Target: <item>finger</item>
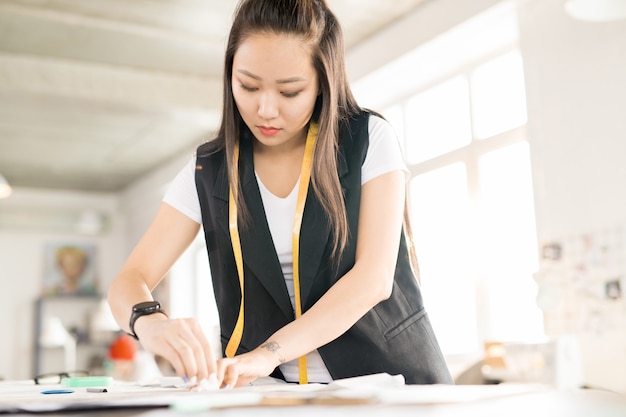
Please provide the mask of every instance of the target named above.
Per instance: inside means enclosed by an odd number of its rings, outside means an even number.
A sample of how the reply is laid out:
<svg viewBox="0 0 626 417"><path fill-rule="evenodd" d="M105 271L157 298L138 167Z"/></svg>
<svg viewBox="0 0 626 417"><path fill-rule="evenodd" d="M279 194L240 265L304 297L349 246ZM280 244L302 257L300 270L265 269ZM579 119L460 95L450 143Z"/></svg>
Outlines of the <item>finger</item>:
<svg viewBox="0 0 626 417"><path fill-rule="evenodd" d="M187 377L191 378L195 376L198 381L206 380L214 370L215 366L212 352L210 346L202 329L198 322L192 319L180 319L178 329L175 339L182 341L175 346L179 353L185 368ZM207 361L207 351L209 358L210 362Z"/></svg>
<svg viewBox="0 0 626 417"><path fill-rule="evenodd" d="M195 320L190 324L192 325L193 339L194 344L193 345L194 353L197 361L198 371L198 376L199 380L205 379L209 377L209 375L215 372L215 360L213 352L209 343L200 325Z"/></svg>
<svg viewBox="0 0 626 417"><path fill-rule="evenodd" d="M232 388L236 387L239 375L237 363L235 362L229 364L225 369L224 374L224 378L221 387L225 389Z"/></svg>
<svg viewBox="0 0 626 417"><path fill-rule="evenodd" d="M181 352L185 366L188 372L187 376L190 378L196 376L198 382L208 377L207 365L202 345L198 338L197 329L193 322L191 323L185 321L179 331L178 337L185 342L185 346L181 346Z"/></svg>
<svg viewBox="0 0 626 417"><path fill-rule="evenodd" d="M225 367L226 367L225 361L228 359L224 358L223 358L216 361L216 365L215 376L218 386L221 386L224 378Z"/></svg>
<svg viewBox="0 0 626 417"><path fill-rule="evenodd" d="M184 379L188 376L187 375L184 364L181 357L174 346L167 342L162 344L158 352L154 352L166 360L167 360L173 368L176 374Z"/></svg>
<svg viewBox="0 0 626 417"><path fill-rule="evenodd" d="M229 358L221 358L216 361L216 370L215 375L217 382L218 386L221 387L224 385L225 373L227 369L234 360Z"/></svg>
<svg viewBox="0 0 626 417"><path fill-rule="evenodd" d="M180 361L182 364L182 374L177 371L178 375L184 378L191 378L198 375L198 365L194 354L194 350L188 343L185 338L179 336L170 340L170 344L176 352Z"/></svg>
<svg viewBox="0 0 626 417"><path fill-rule="evenodd" d="M200 340L202 346L209 375L216 372L216 358L213 349L205 335L203 331L201 334L202 336Z"/></svg>

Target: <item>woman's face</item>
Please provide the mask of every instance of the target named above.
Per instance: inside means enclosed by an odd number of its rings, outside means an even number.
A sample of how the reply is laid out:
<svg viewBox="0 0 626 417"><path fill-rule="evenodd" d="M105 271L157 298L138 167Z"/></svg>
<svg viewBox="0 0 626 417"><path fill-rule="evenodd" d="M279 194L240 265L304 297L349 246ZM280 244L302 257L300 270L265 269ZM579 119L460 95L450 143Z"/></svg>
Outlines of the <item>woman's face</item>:
<svg viewBox="0 0 626 417"><path fill-rule="evenodd" d="M301 40L294 36L270 34L256 34L247 38L239 47L234 56L232 78L232 87L234 99L242 118L260 144L269 147L289 146L306 139L306 126L311 117L318 92L318 81L316 72L312 64L310 54Z"/></svg>

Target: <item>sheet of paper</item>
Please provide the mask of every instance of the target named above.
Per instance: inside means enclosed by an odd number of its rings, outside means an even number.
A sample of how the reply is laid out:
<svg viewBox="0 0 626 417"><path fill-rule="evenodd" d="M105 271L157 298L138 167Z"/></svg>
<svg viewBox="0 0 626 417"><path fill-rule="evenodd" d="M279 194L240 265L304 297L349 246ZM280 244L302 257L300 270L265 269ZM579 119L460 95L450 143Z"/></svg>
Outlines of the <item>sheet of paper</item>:
<svg viewBox="0 0 626 417"><path fill-rule="evenodd" d="M60 384L48 385L36 385L31 381L6 381L0 383L0 413L25 412L46 412L60 410L101 408L150 407L167 407L181 395L190 394L189 390L146 387L142 387L136 384L115 383L107 388L107 392L88 392L86 388L73 388L73 392L69 394L51 394L45 395L41 392L64 388Z"/></svg>

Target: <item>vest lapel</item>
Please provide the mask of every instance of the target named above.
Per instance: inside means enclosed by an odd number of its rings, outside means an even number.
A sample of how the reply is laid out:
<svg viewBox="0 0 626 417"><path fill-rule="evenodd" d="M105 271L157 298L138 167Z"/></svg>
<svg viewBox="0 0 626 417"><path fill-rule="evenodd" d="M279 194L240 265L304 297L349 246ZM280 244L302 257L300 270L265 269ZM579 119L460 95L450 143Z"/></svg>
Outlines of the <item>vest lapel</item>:
<svg viewBox="0 0 626 417"><path fill-rule="evenodd" d="M321 205L315 195L310 185L309 192L307 196L301 229L300 242L300 273L301 297L303 304L303 310L310 308L313 303L309 298L311 291L319 272L320 267L325 267L328 265L321 265L322 259L326 250L330 244L330 231L326 216ZM347 174L348 169L343 152L340 152L338 159L338 170L340 181ZM342 192L346 192L342 183Z"/></svg>
<svg viewBox="0 0 626 417"><path fill-rule="evenodd" d="M312 303L308 299L315 281L321 262L323 256L329 240L329 230L325 215L321 206L314 196L311 188L307 197L304 211L300 237L300 257L299 261L300 271L300 287L303 312L310 308Z"/></svg>

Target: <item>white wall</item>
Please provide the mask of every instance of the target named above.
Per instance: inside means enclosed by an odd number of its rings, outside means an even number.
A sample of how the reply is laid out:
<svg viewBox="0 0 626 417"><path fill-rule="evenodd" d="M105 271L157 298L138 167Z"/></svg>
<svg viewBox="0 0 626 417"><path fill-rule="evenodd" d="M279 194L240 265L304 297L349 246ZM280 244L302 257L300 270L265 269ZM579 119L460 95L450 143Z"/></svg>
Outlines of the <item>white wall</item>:
<svg viewBox="0 0 626 417"><path fill-rule="evenodd" d="M141 237L156 213L160 203L170 183L177 174L189 160L192 156L192 149L188 152L173 158L168 162L136 182L132 184L123 191L120 196L120 210L126 221L126 247L129 252Z"/></svg>
<svg viewBox="0 0 626 417"><path fill-rule="evenodd" d="M24 379L32 377L33 350L34 346L33 333L35 300L40 295L44 266L43 247L49 243L94 243L97 248L98 274L101 286L106 286L107 279L115 274L121 263L124 256L124 220L118 214L119 199L116 195L22 189L17 188L9 199L0 200L0 217L4 213L16 210L30 210L35 208L43 212L47 211L61 213L65 210L72 212L78 209L97 209L111 218L108 230L105 234L97 236L88 236L69 230L62 232L44 232L22 228L14 229L7 227L0 228L0 280L2 288L0 292L0 332L3 336L4 343L0 343L0 376L13 379Z"/></svg>
<svg viewBox="0 0 626 417"><path fill-rule="evenodd" d="M528 131L535 182L536 214L539 242L558 240L606 231L616 236L620 227L626 227L626 25L626 19L609 23L587 23L573 20L565 15L561 0L520 1L520 26L522 51L526 67L528 106ZM614 247L619 262L603 272L599 267L597 277L588 272L583 291L576 291L577 302L560 313L579 316L579 322L563 329L576 329L582 343L586 384L626 393L626 293L617 301L602 299L602 280L621 274L622 287L626 281L626 246ZM601 297L587 296L583 292L592 293L600 289ZM566 274L563 278L570 279L572 286L575 275Z"/></svg>
<svg viewBox="0 0 626 417"><path fill-rule="evenodd" d="M540 238L586 232L626 221L626 107L626 19L609 23L590 23L575 21L567 17L559 0L535 0L521 2L520 17L521 44L526 70L529 113L528 133L531 144L537 203L537 219Z"/></svg>
<svg viewBox="0 0 626 417"><path fill-rule="evenodd" d="M62 232L52 231L44 232L22 227L16 228L0 223L0 280L2 287L0 294L0 331L10 343L0 343L0 376L9 379L31 379L34 348L33 329L35 300L39 296L44 267L43 248L47 243L94 243L97 248L99 283L104 293L126 258L153 218L167 185L192 155L191 152L173 159L120 193L90 193L16 188L11 198L0 200L0 216L20 210L57 213L62 216L64 212L72 213L82 209L95 209L107 215L110 220L107 230L102 235L90 236L70 230Z"/></svg>

